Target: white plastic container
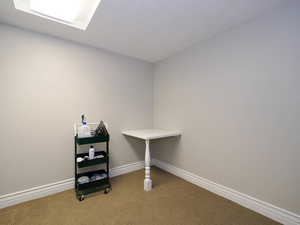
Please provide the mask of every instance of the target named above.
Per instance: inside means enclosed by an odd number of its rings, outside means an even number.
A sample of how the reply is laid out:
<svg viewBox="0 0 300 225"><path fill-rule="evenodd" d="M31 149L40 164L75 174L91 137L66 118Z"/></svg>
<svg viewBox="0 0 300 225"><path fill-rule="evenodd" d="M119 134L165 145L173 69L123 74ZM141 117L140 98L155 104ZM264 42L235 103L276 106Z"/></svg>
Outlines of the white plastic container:
<svg viewBox="0 0 300 225"><path fill-rule="evenodd" d="M94 159L95 154L95 150L93 146L90 146L89 151L89 158L90 160Z"/></svg>
<svg viewBox="0 0 300 225"><path fill-rule="evenodd" d="M90 128L86 123L82 123L78 128L78 137L80 138L91 137L91 133Z"/></svg>
<svg viewBox="0 0 300 225"><path fill-rule="evenodd" d="M84 138L93 136L91 134L91 130L89 126L87 124L86 118L84 114L81 115L82 121L80 125L77 130L78 136L80 138Z"/></svg>

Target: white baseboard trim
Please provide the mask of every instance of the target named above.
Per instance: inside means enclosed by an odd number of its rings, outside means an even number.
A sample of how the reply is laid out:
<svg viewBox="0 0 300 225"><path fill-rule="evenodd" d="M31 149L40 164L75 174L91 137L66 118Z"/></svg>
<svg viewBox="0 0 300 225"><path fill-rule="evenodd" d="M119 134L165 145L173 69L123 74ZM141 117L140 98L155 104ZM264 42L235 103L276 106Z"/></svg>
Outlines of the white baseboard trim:
<svg viewBox="0 0 300 225"><path fill-rule="evenodd" d="M286 225L300 225L300 215L288 211L252 197L206 179L184 170L162 161L153 158L152 164L181 178L221 196L226 198L261 214ZM0 208L3 208L31 200L43 197L74 188L74 178L70 178L65 180L45 185L40 186L17 192L0 196ZM139 162L133 163L110 169L110 176L113 177L132 172L144 168L144 160Z"/></svg>
<svg viewBox="0 0 300 225"><path fill-rule="evenodd" d="M113 177L128 173L138 170L145 168L144 167L144 161L141 161L137 162L128 164L113 168L110 169L110 177Z"/></svg>
<svg viewBox="0 0 300 225"><path fill-rule="evenodd" d="M74 178L70 178L65 180L57 182L36 187L4 195L0 196L0 209L21 203L27 201L48 196L57 193L74 188ZM144 168L144 161L128 164L110 169L110 177L114 177L117 176L138 170Z"/></svg>
<svg viewBox="0 0 300 225"><path fill-rule="evenodd" d="M187 171L176 167L172 165L162 161L156 159L152 159L152 163L159 168L175 175L185 180L203 188L232 201L261 214L283 224L288 225L300 225L300 215L293 213L281 208L275 206L271 204L257 199L232 189L216 183Z"/></svg>
<svg viewBox="0 0 300 225"><path fill-rule="evenodd" d="M0 196L0 208L3 208L17 204L27 201L43 197L60 192L70 189L74 188L74 178L70 178L65 180L53 183L40 186L8 194Z"/></svg>

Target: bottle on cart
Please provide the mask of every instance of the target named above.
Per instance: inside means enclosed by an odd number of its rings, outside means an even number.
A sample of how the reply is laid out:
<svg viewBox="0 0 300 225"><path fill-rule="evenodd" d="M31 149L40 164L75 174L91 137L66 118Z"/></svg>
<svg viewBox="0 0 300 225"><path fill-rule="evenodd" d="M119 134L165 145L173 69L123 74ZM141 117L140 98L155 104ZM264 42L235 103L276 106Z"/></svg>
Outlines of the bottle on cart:
<svg viewBox="0 0 300 225"><path fill-rule="evenodd" d="M84 114L83 113L81 117L82 119L81 125L78 128L78 137L80 138L91 137L91 132L90 128L87 124L86 118Z"/></svg>
<svg viewBox="0 0 300 225"><path fill-rule="evenodd" d="M94 159L95 154L95 150L93 146L90 146L89 151L89 159L91 159L89 160Z"/></svg>

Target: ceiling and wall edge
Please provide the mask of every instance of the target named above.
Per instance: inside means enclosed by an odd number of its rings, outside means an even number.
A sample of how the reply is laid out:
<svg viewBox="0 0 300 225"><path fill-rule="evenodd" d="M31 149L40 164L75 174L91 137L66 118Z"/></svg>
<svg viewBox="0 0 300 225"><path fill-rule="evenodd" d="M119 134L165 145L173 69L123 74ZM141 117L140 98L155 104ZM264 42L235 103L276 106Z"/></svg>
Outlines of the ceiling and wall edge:
<svg viewBox="0 0 300 225"><path fill-rule="evenodd" d="M46 36L52 38L62 41L74 44L83 47L95 50L106 53L111 54L112 54L138 61L152 65L156 64L154 62L150 62L136 57L130 56L127 55L102 48L97 47L72 40L67 39L55 36L55 35L46 34L42 32L38 32L30 29L6 23L0 21L0 25L10 27L21 30L23 31L32 33L37 34L42 36Z"/></svg>
<svg viewBox="0 0 300 225"><path fill-rule="evenodd" d="M218 37L223 34L233 31L240 28L241 27L254 22L270 15L279 10L281 10L289 5L290 4L285 4L284 6L280 8L281 9L276 8L263 15L261 15L245 22L229 28L215 34L205 39L196 41L192 44L182 49L175 51L174 53L163 58L155 61L146 60L141 58L136 57L120 53L121 52L106 49L104 48L96 47L96 46L65 38L60 37L52 34L48 34L43 32L39 32L34 30L15 25L0 21L0 25L8 26L11 27L25 31L51 37L59 40L79 45L85 47L97 50L99 51L117 55L150 64L155 70L155 66L187 50L199 45L203 43L203 44Z"/></svg>

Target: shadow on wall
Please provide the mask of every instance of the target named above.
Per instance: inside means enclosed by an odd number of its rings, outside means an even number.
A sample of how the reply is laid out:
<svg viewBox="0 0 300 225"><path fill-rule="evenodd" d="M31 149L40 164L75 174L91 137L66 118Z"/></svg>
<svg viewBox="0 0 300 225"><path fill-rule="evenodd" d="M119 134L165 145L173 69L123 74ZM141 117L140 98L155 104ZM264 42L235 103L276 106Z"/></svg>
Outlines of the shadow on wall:
<svg viewBox="0 0 300 225"><path fill-rule="evenodd" d="M179 149L182 148L181 143L182 139L182 135L179 136L163 138L159 139L152 140L150 144L151 154L152 154L152 158L159 159L166 159L166 157L170 163L173 159L173 158L177 158L180 153ZM168 155L168 156L165 155L169 154Z"/></svg>
<svg viewBox="0 0 300 225"><path fill-rule="evenodd" d="M145 141L141 139L125 136L124 137L126 142L129 144L131 150L132 149L135 153L135 154L139 156L140 159L141 157L141 160L144 160L145 145Z"/></svg>

